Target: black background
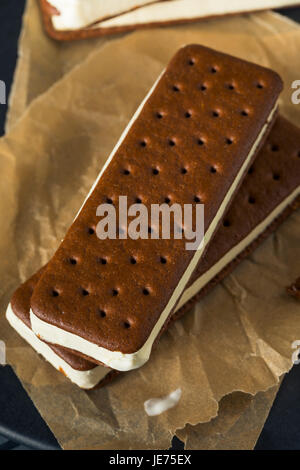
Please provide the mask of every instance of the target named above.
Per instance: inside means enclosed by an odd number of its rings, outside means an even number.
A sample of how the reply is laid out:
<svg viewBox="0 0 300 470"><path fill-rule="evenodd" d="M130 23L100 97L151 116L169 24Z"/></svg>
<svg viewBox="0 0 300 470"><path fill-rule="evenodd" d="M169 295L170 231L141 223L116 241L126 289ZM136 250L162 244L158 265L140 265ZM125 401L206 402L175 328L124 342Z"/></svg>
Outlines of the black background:
<svg viewBox="0 0 300 470"><path fill-rule="evenodd" d="M55 449L59 448L57 441L37 411L10 367L0 367L0 450L13 448L20 449L30 448L41 449ZM256 449L272 450L279 449L300 450L300 385L300 367L294 366L290 373L286 375L256 446ZM24 6L24 0L1 0L0 5L0 79L5 82L7 89L8 96L16 63L18 38ZM300 8L293 8L279 11L300 23ZM0 105L0 135L4 135L4 125L7 105ZM181 443L176 438L173 442L173 449L183 448ZM295 70L295 75L299 71L299 75L294 78L300 80L300 71Z"/></svg>

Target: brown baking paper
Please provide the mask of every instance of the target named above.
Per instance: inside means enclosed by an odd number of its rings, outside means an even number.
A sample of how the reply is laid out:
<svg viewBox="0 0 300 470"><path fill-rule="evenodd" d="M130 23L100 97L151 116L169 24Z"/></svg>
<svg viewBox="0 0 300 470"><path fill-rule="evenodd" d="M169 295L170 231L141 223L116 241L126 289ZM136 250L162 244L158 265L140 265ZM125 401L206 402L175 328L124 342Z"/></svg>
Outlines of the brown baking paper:
<svg viewBox="0 0 300 470"><path fill-rule="evenodd" d="M89 53L97 49L107 41L101 39L68 43L56 43L43 33L38 5L34 0L28 0L23 19L23 26L19 44L19 53L14 80L14 85L10 97L10 106L6 123L7 129L16 122L33 99L47 89L55 82L57 77L61 77L75 66L84 60ZM177 433L180 438L186 442L186 448L211 448L217 449L225 443L228 449L236 448L249 449L254 447L266 417L272 405L274 396L278 385L266 392L261 392L254 396L238 393L227 395L224 399L231 406L223 406L222 398L218 416L212 422L212 427L206 424L193 426L188 425ZM60 55L60 60L48 61L43 58ZM203 432L209 435L209 440L203 441ZM232 422L232 415L234 419L234 426Z"/></svg>
<svg viewBox="0 0 300 470"><path fill-rule="evenodd" d="M59 42L55 41L45 34L44 32L38 0L27 0L22 22L23 23L19 41L17 66L15 72L14 81L9 100L10 107L6 121L6 132L10 129L23 113L32 100L44 92L54 83L75 66L87 58L88 55L94 50L98 50L101 46L117 37L119 38L123 35L112 35L108 37L91 39L83 41L63 42Z"/></svg>
<svg viewBox="0 0 300 470"><path fill-rule="evenodd" d="M174 28L137 32L106 44L88 57L41 96L34 100L6 137L0 141L1 172L0 222L4 236L0 238L1 308L0 332L7 346L7 357L40 412L64 448L135 449L139 448L162 449L168 447L173 433L187 424L195 425L207 422L218 415L219 400L237 390L252 395L278 385L279 377L291 367L292 342L300 337L299 304L285 294L285 287L298 276L299 242L299 213L293 214L277 232L180 321L174 324L162 338L147 364L143 368L123 375L103 389L87 392L80 390L39 357L10 328L3 315L13 289L50 258L71 222L87 191L137 106L172 55L183 44L198 42L273 67L284 77L286 88L283 97L283 113L297 123L300 110L290 102L290 83L295 79L299 64L300 31L297 26L269 13L265 13ZM182 397L176 407L156 417L148 417L144 410L144 400L166 395L178 387L182 388Z"/></svg>
<svg viewBox="0 0 300 470"><path fill-rule="evenodd" d="M278 390L277 385L264 392L259 392L254 396L240 392L235 392L222 398L219 403L218 416L207 423L200 424L193 426L187 424L185 428L177 431L176 435L184 442L186 450L251 450L254 448L270 410Z"/></svg>

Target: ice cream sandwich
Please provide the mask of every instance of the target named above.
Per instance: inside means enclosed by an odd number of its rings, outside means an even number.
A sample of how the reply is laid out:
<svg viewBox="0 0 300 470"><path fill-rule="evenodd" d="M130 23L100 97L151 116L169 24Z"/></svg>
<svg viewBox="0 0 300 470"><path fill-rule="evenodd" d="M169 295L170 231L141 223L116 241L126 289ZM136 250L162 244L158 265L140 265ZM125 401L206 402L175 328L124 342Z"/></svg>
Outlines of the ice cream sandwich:
<svg viewBox="0 0 300 470"><path fill-rule="evenodd" d="M51 13L53 28L57 30L75 30L89 27L104 20L120 15L125 12L128 12L149 4L154 3L159 0L109 0L109 2L102 0L47 0L49 12Z"/></svg>
<svg viewBox="0 0 300 470"><path fill-rule="evenodd" d="M244 257L248 255L274 230L282 223L291 212L300 206L300 173L299 169L300 161L300 130L283 118L279 116L264 146L241 186L237 195L214 238L214 242L207 251L188 284L167 326L191 308L193 304L206 294L231 271ZM30 298L34 288L42 273L42 269L17 289L7 310L7 318L16 331L50 362L58 369L63 372L76 384L84 388L92 388L100 382L102 386L118 372L101 366L96 366L90 361L81 359L77 354L60 346L48 345L35 336L31 329L29 314L30 308ZM250 201L250 197L255 198L255 202Z"/></svg>
<svg viewBox="0 0 300 470"><path fill-rule="evenodd" d="M299 0L208 0L204 1L194 0L115 0L106 1L102 0L40 0L41 11L45 28L48 34L56 40L75 40L125 32L137 29L193 22L205 19L277 8L289 7L300 4Z"/></svg>
<svg viewBox="0 0 300 470"><path fill-rule="evenodd" d="M191 45L180 49L150 91L134 115L108 159L64 239L39 280L31 299L31 323L33 331L45 340L77 351L108 367L122 371L140 367L149 359L153 343L173 312L193 272L200 261L274 121L277 108L277 99L282 87L281 79L276 73L268 69L198 45ZM97 229L99 220L98 209L100 204L111 204L119 210L119 197L127 196L128 204L141 203L151 212L153 204L174 203L183 208L185 204L204 204L204 237L194 250L187 250L185 238L156 239L150 225L148 238L122 238L99 240Z"/></svg>

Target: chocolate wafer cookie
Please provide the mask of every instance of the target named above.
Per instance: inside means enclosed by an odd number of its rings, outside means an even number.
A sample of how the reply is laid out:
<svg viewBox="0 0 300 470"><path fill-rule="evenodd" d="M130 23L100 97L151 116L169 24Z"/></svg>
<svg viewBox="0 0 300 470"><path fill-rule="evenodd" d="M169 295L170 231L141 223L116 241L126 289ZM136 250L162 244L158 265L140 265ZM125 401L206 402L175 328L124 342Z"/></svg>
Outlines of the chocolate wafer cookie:
<svg viewBox="0 0 300 470"><path fill-rule="evenodd" d="M63 41L83 39L131 31L137 29L193 22L206 19L264 10L299 5L299 0L229 0L219 1L179 0L158 1L136 0L115 0L108 2L101 0L85 0L81 2L77 0L68 0L68 4L65 0L40 0L41 11L46 32L54 39ZM108 15L111 18L105 19Z"/></svg>
<svg viewBox="0 0 300 470"><path fill-rule="evenodd" d="M169 325L189 309L198 300L206 294L232 270L242 259L250 253L294 210L300 206L300 175L299 168L300 130L283 118L279 116L264 146L250 170L214 238L214 242L208 249L201 262L195 271L174 313L170 318ZM42 272L42 269L16 290L7 311L7 317L11 324L30 344L56 367L64 370L67 376L77 384L86 388L97 380L93 372L92 380L88 370L94 370L95 365L89 361L84 361L84 373L76 374L78 369L82 370L82 363L74 353L60 346L52 346L52 352L45 349L40 345L41 341L30 331L29 311L31 294ZM103 372L107 374L101 384L106 383L117 371L112 372L107 368L102 368ZM71 368L71 372L60 360L61 356ZM250 194L256 198L255 203L249 201ZM55 361L51 357L58 350L58 356ZM77 381L78 374L81 380ZM33 334L34 340L30 340Z"/></svg>
<svg viewBox="0 0 300 470"><path fill-rule="evenodd" d="M274 120L277 99L283 85L278 75L270 70L198 45L191 45L180 49L133 117L106 163L85 202L62 243L41 277L31 299L31 324L34 332L46 340L78 351L114 369L128 370L142 366L149 358L152 344L175 307L191 275L201 258ZM174 203L178 205L204 203L205 209L204 228L204 240L194 251L186 250L186 239L156 239L152 236L153 228L149 227L150 239L123 238L99 240L96 231L98 221L97 210L100 203L113 204L118 211L119 198L126 195L129 204L141 202L151 214L151 204Z"/></svg>

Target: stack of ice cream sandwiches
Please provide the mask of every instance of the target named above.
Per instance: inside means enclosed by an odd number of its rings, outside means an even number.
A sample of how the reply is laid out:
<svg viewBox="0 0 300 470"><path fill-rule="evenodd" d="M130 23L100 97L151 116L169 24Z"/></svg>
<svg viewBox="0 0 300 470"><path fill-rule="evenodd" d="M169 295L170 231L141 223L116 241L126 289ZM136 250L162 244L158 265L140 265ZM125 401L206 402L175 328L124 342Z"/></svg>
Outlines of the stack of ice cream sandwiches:
<svg viewBox="0 0 300 470"><path fill-rule="evenodd" d="M294 210L300 205L300 130L277 113L278 98L283 86L279 75L271 70L199 45L189 45L180 49L159 77L132 118L101 171L55 254L44 267L16 290L7 309L7 318L13 328L55 367L80 387L88 389L105 384L117 374L141 367L151 358L151 352L165 329L219 282ZM135 214L141 214L146 209L151 213L153 205L164 209L189 206L196 212L198 205L204 208L201 240L196 240L192 249L187 249L186 227L184 221L177 234L175 224L168 237L162 237L161 218L157 226L149 221L145 236L129 237L128 226L118 226L117 237L99 235L100 206L120 211L120 201L124 195Z"/></svg>

